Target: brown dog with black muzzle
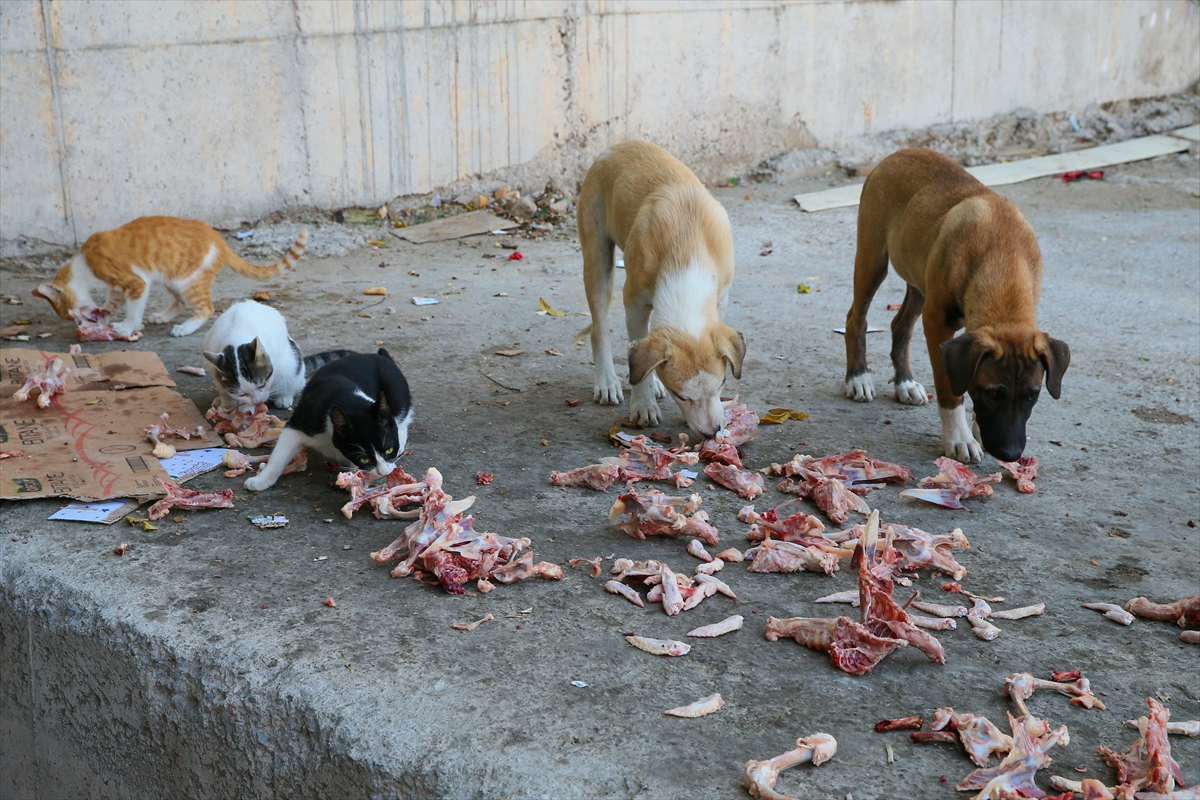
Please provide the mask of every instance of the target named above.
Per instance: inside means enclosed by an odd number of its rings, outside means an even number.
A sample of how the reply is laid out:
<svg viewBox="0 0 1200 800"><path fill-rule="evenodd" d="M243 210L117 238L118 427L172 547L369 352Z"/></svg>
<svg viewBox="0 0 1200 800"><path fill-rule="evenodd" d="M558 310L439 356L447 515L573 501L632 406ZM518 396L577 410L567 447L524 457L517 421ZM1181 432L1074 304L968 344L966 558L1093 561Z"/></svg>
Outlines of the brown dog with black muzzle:
<svg viewBox="0 0 1200 800"><path fill-rule="evenodd" d="M728 368L739 379L746 347L745 336L722 322L734 273L732 237L726 211L687 167L663 149L647 142L633 141L610 147L595 160L583 182L577 209L578 230L584 263L584 282L593 323L578 335L580 339L590 332L595 368L594 401L612 405L622 400L622 387L614 369L607 318L613 289L614 245L622 249L625 261L624 297L631 388L630 421L643 427L661 422L657 398L669 391L690 427L703 437L712 437L725 423L720 395Z"/></svg>
<svg viewBox="0 0 1200 800"><path fill-rule="evenodd" d="M875 392L866 357L867 310L874 295L885 278L889 261L908 285L904 301L892 324L892 356L897 401L918 406L926 402L925 388L912 378L909 350L914 324L921 315L935 381L945 455L961 461L979 461L984 450L1003 462L1019 459L1026 443L1025 427L1044 381L1051 396L1057 400L1070 358L1069 346L1037 329L1036 311L1041 289L1042 265L1037 238L1017 207L979 182L954 161L927 149L906 149L888 156L867 177L860 200L853 304L847 316L845 341L847 353L846 393L852 400L871 401ZM962 395L972 397L979 439L968 423Z"/></svg>

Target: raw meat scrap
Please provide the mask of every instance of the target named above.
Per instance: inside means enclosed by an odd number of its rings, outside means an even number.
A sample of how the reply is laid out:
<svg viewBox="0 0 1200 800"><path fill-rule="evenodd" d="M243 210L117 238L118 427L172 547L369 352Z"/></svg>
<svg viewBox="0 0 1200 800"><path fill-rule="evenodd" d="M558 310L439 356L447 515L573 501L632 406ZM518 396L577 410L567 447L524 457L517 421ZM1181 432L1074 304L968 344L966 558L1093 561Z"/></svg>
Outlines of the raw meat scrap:
<svg viewBox="0 0 1200 800"><path fill-rule="evenodd" d="M628 446L621 446L620 457L604 457L600 462L565 472L551 471L550 484L558 486L584 486L600 491L606 491L618 480L625 481L627 485L643 480L672 482L681 487L691 484L691 479L671 471L673 467L696 465L699 456L686 448L688 437L680 433L680 444L672 449L653 443L644 434L629 439Z"/></svg>
<svg viewBox="0 0 1200 800"><path fill-rule="evenodd" d="M266 403L259 403L250 413L237 408L229 409L219 406L210 408L205 415L219 434L223 434L226 442L230 447L252 449L273 444L280 434L285 424L283 420L267 413Z"/></svg>
<svg viewBox="0 0 1200 800"><path fill-rule="evenodd" d="M23 402L29 399L32 390L37 389L39 393L37 399L37 407L44 408L49 406L53 397L66 391L65 378L72 370L65 366L61 358L46 358L44 363L27 375L22 386L12 395L13 399Z"/></svg>
<svg viewBox="0 0 1200 800"><path fill-rule="evenodd" d="M1126 626L1131 625L1134 620L1134 615L1119 606L1110 603L1095 602L1091 603L1083 603L1082 607L1086 609L1102 611L1105 617Z"/></svg>
<svg viewBox="0 0 1200 800"><path fill-rule="evenodd" d="M144 432L150 442L157 444L166 438L171 437L189 440L193 437L203 439L206 431L202 425L193 430L185 430L173 428L169 423L169 414L165 412L161 415L161 422L147 427Z"/></svg>
<svg viewBox="0 0 1200 800"><path fill-rule="evenodd" d="M937 616L948 618L961 617L965 617L969 611L965 607L961 606L950 606L931 603L916 600L908 604L915 609Z"/></svg>
<svg viewBox="0 0 1200 800"><path fill-rule="evenodd" d="M621 474L621 467L616 464L606 463L598 463L585 466L565 472L555 471L550 472L550 484L557 486L578 486L590 488L599 491L606 491L617 481Z"/></svg>
<svg viewBox="0 0 1200 800"><path fill-rule="evenodd" d="M651 638L630 634L625 635L627 642L637 648L654 655L677 657L686 655L690 650L690 645L679 641Z"/></svg>
<svg viewBox="0 0 1200 800"><path fill-rule="evenodd" d="M233 491L228 489L207 493L182 488L175 484L164 480L162 484L167 491L167 496L150 507L148 515L150 520L157 520L167 516L171 509L176 507L188 509L217 508L234 508L233 501Z"/></svg>
<svg viewBox="0 0 1200 800"><path fill-rule="evenodd" d="M876 732L884 732L898 730L918 730L925 724L922 716L918 715L908 717L882 720L876 723L874 727Z"/></svg>
<svg viewBox="0 0 1200 800"><path fill-rule="evenodd" d="M748 760L744 766L743 783L751 795L762 800L792 800L792 798L775 791L774 787L781 772L800 763L811 761L814 767L826 762L836 754L837 742L830 734L818 733L808 737L797 739L795 749L765 761Z"/></svg>
<svg viewBox="0 0 1200 800"><path fill-rule="evenodd" d="M737 448L754 439L759 422L758 415L748 409L746 405L738 403L736 397L725 403L725 419L722 429L711 439L706 439L697 447L700 460L729 464L740 468L742 464Z"/></svg>
<svg viewBox="0 0 1200 800"><path fill-rule="evenodd" d="M77 325L77 339L82 342L128 341L133 342L140 340L143 335L143 331L136 331L129 335L121 335L106 322L107 318L113 314L112 310L104 308L91 306L74 310L70 312Z"/></svg>
<svg viewBox="0 0 1200 800"><path fill-rule="evenodd" d="M1126 610L1138 616L1161 621L1175 621L1179 627L1191 629L1200 629L1200 595L1194 595L1171 603L1163 604L1154 603L1143 597L1134 598L1126 604Z"/></svg>
<svg viewBox="0 0 1200 800"><path fill-rule="evenodd" d="M831 574L838 569L839 559L836 554L824 551L815 547L767 538L757 546L746 551L746 558L753 560L747 571L761 573L811 571Z"/></svg>
<svg viewBox="0 0 1200 800"><path fill-rule="evenodd" d="M1069 735L1065 725L1051 732L1043 721L1024 716L1016 720L1009 714L1009 722L1012 733L1013 745L1007 756L995 767L978 769L957 784L956 789L960 791L980 790L972 800L993 800L1006 797L1044 797L1045 793L1033 782L1036 772L1048 766L1053 761L1046 753L1054 744L1069 744Z"/></svg>
<svg viewBox="0 0 1200 800"><path fill-rule="evenodd" d="M15 458L25 457L26 454L24 450L12 450L10 451L0 451L0 459Z"/></svg>
<svg viewBox="0 0 1200 800"><path fill-rule="evenodd" d="M669 497L656 490L641 494L631 491L619 496L610 509L610 521L615 523L616 527L636 539L645 539L647 535L692 536L715 546L719 541L719 532L707 522L707 513L697 510L703 500L696 494L686 497Z"/></svg>
<svg viewBox="0 0 1200 800"><path fill-rule="evenodd" d="M698 718L713 713L726 704L719 693L714 694L687 705L670 709L663 714L684 718Z"/></svg>
<svg viewBox="0 0 1200 800"><path fill-rule="evenodd" d="M690 637L705 638L712 638L741 629L745 618L741 615L733 615L719 622L704 626L697 627L685 634Z"/></svg>
<svg viewBox="0 0 1200 800"><path fill-rule="evenodd" d="M966 713L956 713L952 707L935 709L931 730L939 731L946 729L957 732L964 748L974 763L981 767L986 766L992 753L1006 753L1012 749L1013 741L1012 737L1004 733L985 717Z"/></svg>
<svg viewBox="0 0 1200 800"><path fill-rule="evenodd" d="M644 608L644 603L640 595L631 587L616 580L609 580L605 585L605 589L611 593L621 595L640 608Z"/></svg>
<svg viewBox="0 0 1200 800"><path fill-rule="evenodd" d="M1009 474L1017 483L1018 491L1024 493L1033 493L1037 490L1033 482L1037 477L1038 459L1034 456L1021 457L1017 462L1008 462L1000 461L999 464L1007 470Z"/></svg>
<svg viewBox="0 0 1200 800"><path fill-rule="evenodd" d="M204 376L207 374L206 370L202 367L184 365L177 367L176 371L179 372L196 376Z"/></svg>
<svg viewBox="0 0 1200 800"><path fill-rule="evenodd" d="M728 563L738 563L744 560L743 554L738 550L734 548L729 548L717 554L716 557L719 558Z"/></svg>
<svg viewBox="0 0 1200 800"><path fill-rule="evenodd" d="M494 478L494 473L488 473L478 472L476 478L478 485L490 485Z"/></svg>
<svg viewBox="0 0 1200 800"><path fill-rule="evenodd" d="M713 562L713 556L707 552L702 541L696 539L691 539L688 543L687 548L687 552L691 555L705 562Z"/></svg>
<svg viewBox="0 0 1200 800"><path fill-rule="evenodd" d="M1181 735L1190 737L1194 737L1200 735L1200 721L1193 720L1185 722L1168 722L1166 726L1167 733L1171 735ZM1126 727L1139 728L1139 720L1125 720Z"/></svg>
<svg viewBox="0 0 1200 800"><path fill-rule="evenodd" d="M439 580L447 592L460 595L468 581L492 580L508 583L536 576L554 580L562 579L562 568L547 562L534 563L532 552L521 553L531 542L526 538L514 539L491 533L477 533L473 527L473 517L462 517L474 498L456 503L442 488L443 480L439 470L430 467L419 484L421 509L417 520L408 526L398 539L382 550L370 554L377 563L384 563L399 555L404 555L401 561L391 572L392 577L404 577L420 572L430 573ZM418 484L397 484L408 490Z"/></svg>
<svg viewBox="0 0 1200 800"><path fill-rule="evenodd" d="M493 620L495 618L490 612L482 618L469 623L451 623L450 627L457 630L464 631L473 631L479 627L484 622Z"/></svg>
<svg viewBox="0 0 1200 800"><path fill-rule="evenodd" d="M742 470L732 465L713 462L707 465L704 471L710 478L719 484L735 492L740 496L746 499L753 499L765 490L765 484L760 474Z"/></svg>
<svg viewBox="0 0 1200 800"><path fill-rule="evenodd" d="M269 455L249 456L231 448L223 453L222 464L228 468L224 473L225 478L234 478L242 475L255 464L265 463L270 457Z"/></svg>
<svg viewBox="0 0 1200 800"><path fill-rule="evenodd" d="M881 461L868 457L864 450L858 449L845 453L839 453L819 459L804 455L796 455L789 463L772 465L772 474L806 477L812 473L844 482L852 491L863 494L888 482L900 484L905 484L914 477L909 469L901 465Z"/></svg>
<svg viewBox="0 0 1200 800"><path fill-rule="evenodd" d="M868 671L897 647L907 646L907 642L901 639L876 636L862 625L842 616L832 619L806 618L782 618L768 617L765 637L770 641L776 641L782 637L790 637L803 646L829 653L833 664L852 675L861 675Z"/></svg>
<svg viewBox="0 0 1200 800"><path fill-rule="evenodd" d="M673 571L665 563L653 560L637 562L622 558L615 561L611 571L617 576L606 585L606 589L615 594L620 594L641 607L641 598L633 588L625 585L626 581L641 582L650 587L646 600L651 603L661 603L668 616L693 608L705 599L720 591L736 597L722 582L710 576L698 575L694 578Z"/></svg>
<svg viewBox="0 0 1200 800"><path fill-rule="evenodd" d="M377 519L412 519L420 516L420 510L404 511L405 506L420 505L429 486L424 481L418 481L398 466L386 478L384 484L375 484L379 477L376 473L359 470L339 473L335 483L338 488L346 488L352 497L340 510L347 519L352 518L353 513L365 505L370 505ZM471 506L475 500L474 495L459 501L454 501L450 504L451 514L460 514Z"/></svg>
<svg viewBox="0 0 1200 800"><path fill-rule="evenodd" d="M751 506L739 513L739 520L752 524L745 537L752 542L762 541L769 536L780 540L812 545L829 543L823 538L824 526L819 519L804 512L798 512L782 519L778 518L778 509L770 510L761 515L753 511Z"/></svg>
<svg viewBox="0 0 1200 800"><path fill-rule="evenodd" d="M590 565L591 571L591 577L596 578L600 577L602 570L602 566L603 556L597 556L592 559L578 558L571 558L568 563L571 567L575 567L584 564Z"/></svg>
<svg viewBox="0 0 1200 800"><path fill-rule="evenodd" d="M1154 698L1147 698L1149 714L1138 719L1137 723L1141 737L1135 740L1127 752L1121 752L1102 746L1097 749L1102 759L1117 770L1119 784L1118 789L1130 789L1134 791L1145 789L1169 796L1176 784L1185 786L1179 764L1172 758L1168 737L1170 711Z"/></svg>
<svg viewBox="0 0 1200 800"><path fill-rule="evenodd" d="M1057 682L1038 679L1029 673L1014 673L1005 678L1005 688L1010 697L1016 705L1022 716L1027 716L1029 712L1024 701L1032 696L1033 692L1038 689L1051 689L1072 698L1070 703L1085 708L1096 708L1104 710L1105 706L1092 692L1088 679L1081 676L1073 682Z"/></svg>
<svg viewBox="0 0 1200 800"><path fill-rule="evenodd" d="M801 497L811 499L824 514L837 524L844 524L848 519L850 510L865 515L870 514L870 508L862 499L852 492L840 481L815 473L811 473L803 479L792 477L787 478L778 485L778 491L796 494Z"/></svg>
<svg viewBox="0 0 1200 800"><path fill-rule="evenodd" d="M726 443L720 443L712 439L705 439L698 452L699 458L704 461L727 464L739 468L743 466L738 450L734 445Z"/></svg>
<svg viewBox="0 0 1200 800"><path fill-rule="evenodd" d="M892 523L881 523L879 537L889 539L898 558L896 570L911 570L928 569L944 573L960 579L966 575L966 569L958 562L950 551L954 549L967 549L971 546L960 528L956 528L946 534L931 534L919 529ZM844 547L853 547L865 531L865 525L859 524L838 532L824 534L827 539L839 542Z"/></svg>
<svg viewBox="0 0 1200 800"><path fill-rule="evenodd" d="M949 457L940 457L935 462L940 471L937 475L921 479L918 483L919 488L900 492L900 496L916 498L954 509L962 509L961 500L968 497L993 495L993 490L990 484L999 482L1002 476L999 472L988 475L981 478L963 464Z"/></svg>
<svg viewBox="0 0 1200 800"><path fill-rule="evenodd" d="M1063 797L1067 800L1071 800L1075 794L1083 794L1083 800L1115 800L1115 796L1110 789L1098 780L1089 778L1082 781L1073 781L1056 776L1052 776L1049 781L1052 788L1065 791ZM1122 798L1129 796L1123 793Z"/></svg>
<svg viewBox="0 0 1200 800"><path fill-rule="evenodd" d="M1033 605L998 611L992 611L989 617L993 619L1015 620L1033 616L1038 616L1044 613L1045 607L1045 603L1038 603ZM1055 677L1056 681L1062 679Z"/></svg>

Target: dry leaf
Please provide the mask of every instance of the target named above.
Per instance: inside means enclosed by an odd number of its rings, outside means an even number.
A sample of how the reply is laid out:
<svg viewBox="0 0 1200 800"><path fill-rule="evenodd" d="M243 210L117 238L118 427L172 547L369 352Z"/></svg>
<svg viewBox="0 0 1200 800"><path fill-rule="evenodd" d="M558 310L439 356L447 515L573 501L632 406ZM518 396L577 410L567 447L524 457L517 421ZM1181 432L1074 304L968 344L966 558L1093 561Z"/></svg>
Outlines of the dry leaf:
<svg viewBox="0 0 1200 800"><path fill-rule="evenodd" d="M770 410L760 418L760 423L765 424L781 424L789 419L803 420L810 418L807 414L790 409L784 408L775 408Z"/></svg>
<svg viewBox="0 0 1200 800"><path fill-rule="evenodd" d="M539 298L540 314L544 313L556 317L563 317L567 315L567 312L555 309L543 298Z"/></svg>
<svg viewBox="0 0 1200 800"><path fill-rule="evenodd" d="M562 352L554 348L550 348L545 351L547 355L556 356L563 356Z"/></svg>
<svg viewBox="0 0 1200 800"><path fill-rule="evenodd" d="M268 291L259 291L252 294L252 299L256 301L265 301L270 300L272 294Z"/></svg>
<svg viewBox="0 0 1200 800"><path fill-rule="evenodd" d="M495 354L498 355L508 357L514 357L523 353L523 350L515 349L510 350L503 350L495 351Z"/></svg>

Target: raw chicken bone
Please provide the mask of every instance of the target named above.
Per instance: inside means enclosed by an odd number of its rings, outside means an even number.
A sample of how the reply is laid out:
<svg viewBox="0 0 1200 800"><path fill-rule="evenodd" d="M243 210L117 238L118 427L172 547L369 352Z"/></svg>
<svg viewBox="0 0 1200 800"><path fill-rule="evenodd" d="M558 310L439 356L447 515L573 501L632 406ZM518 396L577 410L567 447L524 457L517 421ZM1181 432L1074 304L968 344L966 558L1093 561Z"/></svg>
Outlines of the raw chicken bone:
<svg viewBox="0 0 1200 800"><path fill-rule="evenodd" d="M1200 629L1200 595L1194 595L1171 603L1163 604L1154 603L1143 597L1138 597L1131 600L1125 606L1126 610L1142 617L1162 621L1175 621L1179 627L1190 629Z"/></svg>
<svg viewBox="0 0 1200 800"><path fill-rule="evenodd" d="M1051 732L1047 723L1029 716L1014 719L1010 713L1008 717L1012 735L1012 746L1007 756L995 767L977 769L956 785L958 791L980 790L972 800L989 800L1006 797L1037 797L1045 795L1034 783L1036 772L1048 766L1053 761L1046 753L1055 744L1069 744L1069 734L1065 725Z"/></svg>
<svg viewBox="0 0 1200 800"><path fill-rule="evenodd" d="M666 710L663 714L684 718L698 718L713 713L726 704L719 692L714 694L696 701L690 704Z"/></svg>
<svg viewBox="0 0 1200 800"><path fill-rule="evenodd" d="M719 541L719 532L708 523L706 512L697 511L702 501L698 493L687 497L669 497L655 489L643 494L632 491L619 495L610 510L609 519L616 527L635 539L644 539L649 535L663 535L675 537L682 535L695 537L715 546Z"/></svg>
<svg viewBox="0 0 1200 800"><path fill-rule="evenodd" d="M1072 698L1069 703L1085 708L1105 709L1104 703L1092 693L1088 679L1082 676L1073 682L1059 682L1038 679L1029 673L1013 673L1005 678L1005 689L1023 717L1030 714L1024 701L1030 698L1036 689L1051 689Z"/></svg>
<svg viewBox="0 0 1200 800"><path fill-rule="evenodd" d="M229 409L219 406L210 408L205 415L219 434L223 434L226 442L230 447L250 449L271 445L277 440L285 424L284 420L267 413L266 403L259 403L249 412L237 408Z"/></svg>
<svg viewBox="0 0 1200 800"><path fill-rule="evenodd" d="M1013 738L1001 730L985 717L966 713L957 713L950 707L935 709L931 730L938 731L946 729L957 732L964 748L974 763L982 768L987 765L992 753L1005 753L1011 751L1013 744Z"/></svg>
<svg viewBox="0 0 1200 800"><path fill-rule="evenodd" d="M692 480L672 471L672 467L696 465L699 459L697 454L686 449L688 438L685 434L680 434L680 444L674 448L667 448L651 442L645 435L634 436L626 446L621 446L620 457L604 457L600 462L564 472L554 471L550 472L550 484L557 486L582 486L605 492L618 480L626 481L627 486L642 480L674 482L678 486L682 487L690 484Z"/></svg>
<svg viewBox="0 0 1200 800"><path fill-rule="evenodd" d="M1024 493L1034 493L1036 489L1033 481L1037 478L1038 460L1034 455L1021 458L1014 462L998 462L1017 483L1018 491Z"/></svg>
<svg viewBox="0 0 1200 800"><path fill-rule="evenodd" d="M811 761L814 767L826 762L836 754L837 742L830 734L818 733L797 740L795 749L765 761L746 761L743 774L743 783L751 795L762 800L792 800L792 798L775 791L774 787L781 772L800 763Z"/></svg>
<svg viewBox="0 0 1200 800"><path fill-rule="evenodd" d="M48 408L53 397L66 391L65 378L71 372L70 368L65 366L61 358L46 358L44 363L27 375L22 386L12 395L13 399L22 402L28 400L33 389L37 389L39 393L36 401L39 408Z"/></svg>
<svg viewBox="0 0 1200 800"><path fill-rule="evenodd" d="M768 537L757 546L746 551L745 558L753 560L747 571L761 573L811 571L831 574L839 569L839 555L811 546L805 546L791 542L776 540Z"/></svg>
<svg viewBox="0 0 1200 800"><path fill-rule="evenodd" d="M734 465L712 462L705 467L704 472L715 482L735 492L744 499L753 499L766 490L763 478L760 474L745 471Z"/></svg>
<svg viewBox="0 0 1200 800"><path fill-rule="evenodd" d="M151 506L148 514L149 520L157 520L167 516L171 509L175 507L188 509L219 508L234 508L233 499L233 490L227 489L208 493L181 488L176 484L163 480L162 485L167 491L167 496Z"/></svg>
<svg viewBox="0 0 1200 800"><path fill-rule="evenodd" d="M990 484L1001 481L1001 473L997 472L981 478L963 464L949 457L940 457L934 461L939 470L937 475L921 479L918 483L918 489L900 491L900 496L918 499L955 509L963 509L961 500L969 497L982 496L989 496L994 493Z"/></svg>
<svg viewBox="0 0 1200 800"><path fill-rule="evenodd" d="M1135 740L1127 752L1122 753L1103 746L1098 747L1098 751L1102 759L1117 770L1120 788L1127 786L1133 790L1146 789L1163 794L1170 794L1176 785L1185 786L1180 765L1172 758L1168 735L1170 711L1151 696L1147 699L1149 714L1137 720L1141 737Z"/></svg>
<svg viewBox="0 0 1200 800"><path fill-rule="evenodd" d="M844 617L830 619L794 617L790 618L768 617L765 635L768 641L776 641L780 638L787 637L808 648L828 652L834 665L853 675L860 675L870 670L897 647L908 646L905 640L877 636L859 623Z"/></svg>
<svg viewBox="0 0 1200 800"><path fill-rule="evenodd" d="M143 331L136 331L128 335L120 334L109 325L106 320L115 312L109 309L92 306L88 306L83 308L72 310L70 314L77 324L77 339L82 342L128 341L133 342L140 340L143 335Z"/></svg>

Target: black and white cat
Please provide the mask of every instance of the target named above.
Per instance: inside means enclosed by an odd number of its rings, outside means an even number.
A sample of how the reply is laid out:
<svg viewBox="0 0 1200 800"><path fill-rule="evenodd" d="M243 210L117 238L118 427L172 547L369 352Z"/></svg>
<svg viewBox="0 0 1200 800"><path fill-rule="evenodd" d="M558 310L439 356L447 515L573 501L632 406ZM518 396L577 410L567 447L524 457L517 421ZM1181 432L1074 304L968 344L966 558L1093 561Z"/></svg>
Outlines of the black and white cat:
<svg viewBox="0 0 1200 800"><path fill-rule="evenodd" d="M413 416L408 385L402 373L385 349L380 348L376 354L350 354L326 364L315 372L304 387L294 412L280 436L264 469L244 483L249 491L262 491L272 486L301 447L310 447L333 459L344 460L358 469L372 470L381 475L390 475L407 444L408 428Z"/></svg>
<svg viewBox="0 0 1200 800"><path fill-rule="evenodd" d="M209 371L219 394L214 403L225 407L252 406L269 401L278 408L291 408L296 396L304 386L306 373L317 369L324 364L349 353L345 350L323 353L303 358L299 348L289 335L284 317L274 309L251 300L236 303L219 316L206 336L203 354L210 364Z"/></svg>

